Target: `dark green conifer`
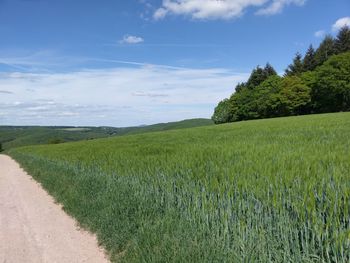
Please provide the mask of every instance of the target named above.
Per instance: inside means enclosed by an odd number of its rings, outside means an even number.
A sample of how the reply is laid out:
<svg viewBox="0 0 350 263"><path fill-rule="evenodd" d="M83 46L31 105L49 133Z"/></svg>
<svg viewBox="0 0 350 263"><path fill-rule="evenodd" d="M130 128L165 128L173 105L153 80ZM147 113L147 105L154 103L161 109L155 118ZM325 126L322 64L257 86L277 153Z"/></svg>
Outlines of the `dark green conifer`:
<svg viewBox="0 0 350 263"><path fill-rule="evenodd" d="M302 55L298 52L297 52L293 60L293 63L289 65L287 69L285 71L285 75L288 76L292 76L299 75L304 71L303 68Z"/></svg>
<svg viewBox="0 0 350 263"><path fill-rule="evenodd" d="M334 47L336 55L337 54L345 52L350 51L350 28L347 26L345 26L341 28L335 40Z"/></svg>
<svg viewBox="0 0 350 263"><path fill-rule="evenodd" d="M315 69L316 68L315 51L312 45L310 45L304 57L303 62L303 70L306 71L311 71Z"/></svg>

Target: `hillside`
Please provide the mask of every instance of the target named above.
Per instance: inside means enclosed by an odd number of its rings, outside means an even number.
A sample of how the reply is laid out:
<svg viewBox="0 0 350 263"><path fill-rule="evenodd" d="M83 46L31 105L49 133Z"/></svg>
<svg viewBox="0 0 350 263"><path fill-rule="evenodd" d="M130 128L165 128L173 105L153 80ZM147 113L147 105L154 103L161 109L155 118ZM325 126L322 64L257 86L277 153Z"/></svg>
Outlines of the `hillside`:
<svg viewBox="0 0 350 263"><path fill-rule="evenodd" d="M124 134L122 135L131 134L135 134L149 132L163 131L176 129L180 129L198 127L212 125L215 123L212 120L208 119L199 118L197 119L191 119L175 122L161 123L152 125L137 127L126 128L125 130L119 130L119 134Z"/></svg>
<svg viewBox="0 0 350 263"><path fill-rule="evenodd" d="M97 234L100 242L111 254L114 262L341 262L350 262L349 232L350 202L350 158L349 154L350 140L350 112L248 121L213 126L110 138L54 145L35 146L12 149L8 152L59 202L63 204L65 210L79 221L81 225Z"/></svg>
<svg viewBox="0 0 350 263"><path fill-rule="evenodd" d="M11 148L39 144L53 144L83 140L88 140L113 136L120 136L124 135L167 130L189 128L210 125L214 123L208 119L190 119L176 122L162 123L153 125L134 127L119 128L109 127L51 127L29 126L0 126L0 143L2 143L2 148L6 150Z"/></svg>
<svg viewBox="0 0 350 263"><path fill-rule="evenodd" d="M0 141L2 144L2 148L6 150L11 148L29 145L44 144L51 144L74 141L92 139L105 137L109 136L113 133L114 129L95 128L91 127L91 128L80 129L74 130L73 127L51 127L29 126L0 126Z"/></svg>

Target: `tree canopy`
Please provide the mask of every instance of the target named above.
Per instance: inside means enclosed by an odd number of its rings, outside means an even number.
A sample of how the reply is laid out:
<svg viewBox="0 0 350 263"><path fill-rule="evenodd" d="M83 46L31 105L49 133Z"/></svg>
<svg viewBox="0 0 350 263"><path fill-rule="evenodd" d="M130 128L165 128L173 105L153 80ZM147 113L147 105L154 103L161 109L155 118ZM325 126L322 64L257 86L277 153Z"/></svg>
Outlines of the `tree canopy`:
<svg viewBox="0 0 350 263"><path fill-rule="evenodd" d="M331 36L326 36L319 46L316 51L311 44L303 57L300 53L296 53L292 63L288 67L283 77L278 76L275 70L268 62L264 68L258 66L252 70L251 74L246 83L240 83L236 86L235 91L230 97L221 101L215 109L212 119L216 123L224 123L245 120L316 113L343 111L350 111L350 32L349 27L343 27L334 40Z"/></svg>
<svg viewBox="0 0 350 263"><path fill-rule="evenodd" d="M316 63L315 52L315 51L312 45L310 45L304 57L302 62L303 64L303 71L311 71L315 69L317 65Z"/></svg>
<svg viewBox="0 0 350 263"><path fill-rule="evenodd" d="M288 76L298 75L302 73L304 70L302 58L302 56L298 51L295 56L293 60L293 63L289 65L285 72L285 75Z"/></svg>
<svg viewBox="0 0 350 263"><path fill-rule="evenodd" d="M339 54L350 50L350 31L349 27L345 26L342 28L341 28L335 40L334 46L335 52Z"/></svg>

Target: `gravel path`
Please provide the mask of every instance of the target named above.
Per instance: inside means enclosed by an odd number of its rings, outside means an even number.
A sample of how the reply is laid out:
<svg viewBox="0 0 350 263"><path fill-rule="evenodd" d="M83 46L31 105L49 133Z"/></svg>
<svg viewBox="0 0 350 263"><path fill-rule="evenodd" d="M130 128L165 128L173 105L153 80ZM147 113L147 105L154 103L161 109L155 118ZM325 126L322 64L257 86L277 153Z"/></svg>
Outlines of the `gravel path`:
<svg viewBox="0 0 350 263"><path fill-rule="evenodd" d="M98 248L96 237L86 231L78 229L76 222L62 210L38 183L22 170L16 162L6 155L0 155L0 263L13 263L24 262L28 263L55 262L60 263L91 262L96 263L109 262L106 257L102 249Z"/></svg>

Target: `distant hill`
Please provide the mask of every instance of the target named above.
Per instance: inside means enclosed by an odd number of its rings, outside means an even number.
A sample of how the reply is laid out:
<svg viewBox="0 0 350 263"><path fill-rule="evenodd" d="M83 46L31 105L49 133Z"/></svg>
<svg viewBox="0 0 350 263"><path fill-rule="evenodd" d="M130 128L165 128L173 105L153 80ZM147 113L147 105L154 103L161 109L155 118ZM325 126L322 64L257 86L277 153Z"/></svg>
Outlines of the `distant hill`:
<svg viewBox="0 0 350 263"><path fill-rule="evenodd" d="M196 119L192 119L184 120L176 122L161 123L152 125L135 127L124 128L120 128L117 132L118 135L135 134L150 132L163 131L169 130L180 129L196 127L212 125L214 124L212 120L208 119L205 119L200 118Z"/></svg>
<svg viewBox="0 0 350 263"><path fill-rule="evenodd" d="M162 123L152 125L144 126L120 128L112 127L82 127L60 126L0 126L0 142L4 150L17 147L30 145L43 144L53 144L83 140L88 140L113 136L118 136L150 132L197 127L211 125L214 123L209 119L190 119L176 122Z"/></svg>

